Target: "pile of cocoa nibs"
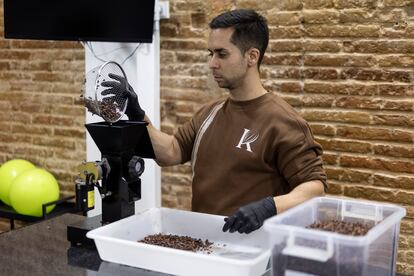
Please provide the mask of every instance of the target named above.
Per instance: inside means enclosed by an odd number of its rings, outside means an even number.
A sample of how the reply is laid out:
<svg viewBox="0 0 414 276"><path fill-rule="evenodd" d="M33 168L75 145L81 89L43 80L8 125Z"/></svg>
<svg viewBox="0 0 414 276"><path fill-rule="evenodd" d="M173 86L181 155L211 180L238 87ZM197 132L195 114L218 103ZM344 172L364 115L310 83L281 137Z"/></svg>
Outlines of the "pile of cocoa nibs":
<svg viewBox="0 0 414 276"><path fill-rule="evenodd" d="M115 102L114 102L103 101L99 102L99 107L101 111L101 114L107 119L112 120L110 121L115 121L119 118L121 114L116 110L120 109L118 108L118 104Z"/></svg>
<svg viewBox="0 0 414 276"><path fill-rule="evenodd" d="M183 250L195 252L200 251L210 254L212 251L212 245L215 244L207 239L205 241L198 239L192 238L188 236L180 236L178 235L164 234L159 233L157 234L147 236L143 239L138 241L146 244L156 245L166 247Z"/></svg>
<svg viewBox="0 0 414 276"><path fill-rule="evenodd" d="M317 229L334 232L347 235L358 236L362 236L366 234L371 229L373 225L365 224L357 222L350 222L338 220L330 220L326 221L318 221L306 227L307 228Z"/></svg>

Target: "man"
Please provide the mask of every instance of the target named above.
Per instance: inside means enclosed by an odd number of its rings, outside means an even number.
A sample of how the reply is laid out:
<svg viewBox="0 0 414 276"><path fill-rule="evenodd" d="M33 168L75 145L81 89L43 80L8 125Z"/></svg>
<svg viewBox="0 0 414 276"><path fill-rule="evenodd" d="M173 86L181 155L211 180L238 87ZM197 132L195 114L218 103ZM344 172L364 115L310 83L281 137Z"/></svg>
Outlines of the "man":
<svg viewBox="0 0 414 276"><path fill-rule="evenodd" d="M148 128L158 164L162 166L169 166L191 161L193 170L192 193L192 211L226 215L223 231L249 233L261 227L265 219L282 212L313 197L323 195L326 187L326 176L322 167L321 148L314 140L308 125L285 101L275 94L266 92L261 82L259 72L261 62L268 43L268 29L266 20L254 11L242 9L226 12L213 19L209 25L211 30L208 41L208 50L210 54L209 68L219 87L229 90L229 98L215 101L204 106L172 136L157 130L150 124ZM148 120L138 103L136 95L125 80L117 76L111 76L119 82L112 81L102 84L109 87L123 86L124 96L129 98L127 113L130 120ZM107 94L112 93L109 88Z"/></svg>

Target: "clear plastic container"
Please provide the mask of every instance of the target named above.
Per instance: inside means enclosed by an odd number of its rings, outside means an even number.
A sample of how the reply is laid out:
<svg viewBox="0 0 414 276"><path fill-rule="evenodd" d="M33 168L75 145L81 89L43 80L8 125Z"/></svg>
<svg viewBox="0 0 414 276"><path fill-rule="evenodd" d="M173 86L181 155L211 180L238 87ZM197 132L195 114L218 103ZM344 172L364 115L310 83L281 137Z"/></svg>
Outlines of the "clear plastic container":
<svg viewBox="0 0 414 276"><path fill-rule="evenodd" d="M175 275L194 276L213 276L217 275L236 276L258 276L267 273L270 254L268 246L267 234L264 229L260 229L248 235L235 233L223 232L224 217L220 216L165 208L153 208L140 213L112 223L88 232L86 237L94 239L100 258L107 261ZM209 252L192 252L136 242L150 235L158 233L180 235L209 241L214 243Z"/></svg>
<svg viewBox="0 0 414 276"><path fill-rule="evenodd" d="M272 252L272 275L302 275L357 276L362 275L366 276L395 275L396 259L401 220L407 212L404 208L394 205L365 201L323 197L319 197L310 200L266 221L264 227L269 235L269 240ZM354 236L307 228L306 227L318 221L325 221L327 220L338 220L350 222L359 222L374 225L365 236Z"/></svg>

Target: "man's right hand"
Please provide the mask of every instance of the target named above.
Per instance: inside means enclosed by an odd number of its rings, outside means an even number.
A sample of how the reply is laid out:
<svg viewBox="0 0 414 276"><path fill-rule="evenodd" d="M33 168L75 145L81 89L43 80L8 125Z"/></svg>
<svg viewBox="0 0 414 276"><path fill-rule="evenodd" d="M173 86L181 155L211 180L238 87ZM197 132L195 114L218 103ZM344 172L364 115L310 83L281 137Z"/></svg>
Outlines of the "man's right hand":
<svg viewBox="0 0 414 276"><path fill-rule="evenodd" d="M137 95L133 89L124 77L117 75L109 73L108 76L117 81L105 81L100 84L104 87L110 87L104 91L100 94L105 95L112 94L118 96L129 99L125 113L131 121L142 121L145 116L145 111L141 108L139 104Z"/></svg>

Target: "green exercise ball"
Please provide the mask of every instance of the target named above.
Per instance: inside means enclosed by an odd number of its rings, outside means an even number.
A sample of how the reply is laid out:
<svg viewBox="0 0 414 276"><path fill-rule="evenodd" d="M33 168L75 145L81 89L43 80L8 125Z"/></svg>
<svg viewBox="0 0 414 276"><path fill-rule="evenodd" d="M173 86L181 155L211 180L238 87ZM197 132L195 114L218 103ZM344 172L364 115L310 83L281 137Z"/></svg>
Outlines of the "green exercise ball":
<svg viewBox="0 0 414 276"><path fill-rule="evenodd" d="M44 169L34 168L24 172L15 178L10 189L10 197L11 205L17 213L25 215L40 217L42 216L42 205L59 199L59 186L57 181L53 175ZM55 205L51 205L46 208L46 213L50 212L54 209Z"/></svg>
<svg viewBox="0 0 414 276"><path fill-rule="evenodd" d="M0 198L6 205L11 205L9 197L9 193L11 185L13 181L18 175L27 170L35 168L35 165L28 161L20 159L13 159L15 160L10 160L4 163L0 168Z"/></svg>

